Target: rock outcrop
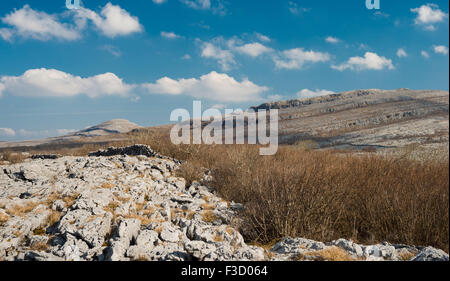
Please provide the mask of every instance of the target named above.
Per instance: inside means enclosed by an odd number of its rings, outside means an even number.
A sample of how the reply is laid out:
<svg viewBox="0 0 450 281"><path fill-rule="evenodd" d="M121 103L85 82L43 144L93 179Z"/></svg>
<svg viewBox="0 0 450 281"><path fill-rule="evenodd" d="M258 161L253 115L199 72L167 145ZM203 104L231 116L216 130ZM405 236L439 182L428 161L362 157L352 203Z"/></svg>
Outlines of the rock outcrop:
<svg viewBox="0 0 450 281"><path fill-rule="evenodd" d="M228 202L217 196L212 189L195 181L188 187L185 180L174 174L180 162L160 156L147 146L132 146L124 148L112 148L94 153L87 157L35 157L20 164L0 166L0 260L21 260L44 261L77 260L98 261L160 260L177 261L202 260L317 260L323 251L340 248L353 260L449 260L445 252L429 247L424 248L384 243L370 246L361 245L342 239L328 243L323 243L301 238L285 238L269 249L247 245L234 223L241 204Z"/></svg>

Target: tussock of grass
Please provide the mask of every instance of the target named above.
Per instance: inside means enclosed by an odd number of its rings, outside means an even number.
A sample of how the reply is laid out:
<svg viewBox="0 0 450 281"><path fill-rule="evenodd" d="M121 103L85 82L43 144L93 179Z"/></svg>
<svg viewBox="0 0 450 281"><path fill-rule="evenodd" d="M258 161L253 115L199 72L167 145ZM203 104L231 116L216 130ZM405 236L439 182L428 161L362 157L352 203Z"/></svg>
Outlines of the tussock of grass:
<svg viewBox="0 0 450 281"><path fill-rule="evenodd" d="M114 187L115 187L115 185L111 183L103 183L100 187L104 189L110 189Z"/></svg>
<svg viewBox="0 0 450 281"><path fill-rule="evenodd" d="M0 154L0 162L6 161L10 163L11 164L15 164L24 162L24 160L28 158L28 157L19 152L14 152L6 150L1 153Z"/></svg>
<svg viewBox="0 0 450 281"><path fill-rule="evenodd" d="M62 215L61 212L56 211L52 211L48 216L46 220L46 225L48 226L52 226L58 222L60 221Z"/></svg>
<svg viewBox="0 0 450 281"><path fill-rule="evenodd" d="M216 207L217 206L213 204L209 204L205 203L200 205L201 206L203 210L214 210Z"/></svg>
<svg viewBox="0 0 450 281"><path fill-rule="evenodd" d="M23 217L37 207L37 206L41 204L37 202L29 202L24 205L16 205L13 207L5 211L11 216L19 216Z"/></svg>
<svg viewBox="0 0 450 281"><path fill-rule="evenodd" d="M47 243L43 242L36 242L38 243L34 243L30 248L31 250L38 251L47 251L50 247Z"/></svg>
<svg viewBox="0 0 450 281"><path fill-rule="evenodd" d="M205 222L211 223L219 219L214 213L214 212L210 210L207 210L202 212L202 220Z"/></svg>
<svg viewBox="0 0 450 281"><path fill-rule="evenodd" d="M351 261L355 260L351 258L348 253L346 253L343 249L336 247L331 247L326 249L312 252L308 252L303 256L312 256L315 260L332 261Z"/></svg>
<svg viewBox="0 0 450 281"><path fill-rule="evenodd" d="M149 217L141 215L133 214L129 214L123 217L126 219L136 219L140 220L142 225L147 225L153 222L155 222L155 220L149 218Z"/></svg>
<svg viewBox="0 0 450 281"><path fill-rule="evenodd" d="M224 239L223 236L218 233L217 232L213 238L213 241L216 242L223 242Z"/></svg>
<svg viewBox="0 0 450 281"><path fill-rule="evenodd" d="M45 227L40 227L42 228L36 228L33 232L34 235L45 235L46 233Z"/></svg>
<svg viewBox="0 0 450 281"><path fill-rule="evenodd" d="M79 195L80 194L73 194L75 195L67 196L61 199L65 202L65 206L68 208L72 207L74 204Z"/></svg>
<svg viewBox="0 0 450 281"><path fill-rule="evenodd" d="M1 226L8 221L10 217L8 215L1 213L0 214L0 226Z"/></svg>

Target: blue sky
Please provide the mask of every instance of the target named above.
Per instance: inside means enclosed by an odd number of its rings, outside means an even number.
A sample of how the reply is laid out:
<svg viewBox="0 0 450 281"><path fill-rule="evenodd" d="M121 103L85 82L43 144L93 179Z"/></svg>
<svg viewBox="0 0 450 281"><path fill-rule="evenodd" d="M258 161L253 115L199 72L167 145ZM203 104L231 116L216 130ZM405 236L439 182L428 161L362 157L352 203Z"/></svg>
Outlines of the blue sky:
<svg viewBox="0 0 450 281"><path fill-rule="evenodd" d="M204 107L227 108L244 108L270 100L308 97L355 89L372 88L449 89L449 65L448 50L449 42L448 1L426 0L381 0L381 10L367 10L364 0L326 1L234 0L84 0L80 10L68 10L64 0L39 1L33 0L0 0L0 141L32 139L58 135L116 118L124 118L145 126L169 123L170 112L177 108L191 109L193 99L202 99Z"/></svg>

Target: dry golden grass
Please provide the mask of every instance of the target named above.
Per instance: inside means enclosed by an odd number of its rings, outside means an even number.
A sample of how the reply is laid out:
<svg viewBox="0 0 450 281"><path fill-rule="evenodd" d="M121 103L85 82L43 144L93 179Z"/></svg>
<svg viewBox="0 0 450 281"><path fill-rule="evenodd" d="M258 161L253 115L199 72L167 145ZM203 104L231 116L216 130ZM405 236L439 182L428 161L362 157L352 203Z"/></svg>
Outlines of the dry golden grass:
<svg viewBox="0 0 450 281"><path fill-rule="evenodd" d="M11 164L15 164L25 162L23 161L29 157L23 155L19 152L15 152L9 151L8 150L0 153L0 162L5 161L9 162Z"/></svg>
<svg viewBox="0 0 450 281"><path fill-rule="evenodd" d="M215 206L217 205L204 203L199 206L201 206L203 210L213 210L217 207Z"/></svg>
<svg viewBox="0 0 450 281"><path fill-rule="evenodd" d="M30 248L31 250L40 251L46 251L50 248L48 244L44 242L36 242L38 243L34 243Z"/></svg>
<svg viewBox="0 0 450 281"><path fill-rule="evenodd" d="M172 219L177 217L183 214L183 210L178 208L174 208L170 210L171 216Z"/></svg>
<svg viewBox="0 0 450 281"><path fill-rule="evenodd" d="M399 254L401 260L406 261L410 260L412 258L417 255L417 253L409 252L403 252Z"/></svg>
<svg viewBox="0 0 450 281"><path fill-rule="evenodd" d="M150 261L146 256L141 255L137 257L134 261L141 262L145 262Z"/></svg>
<svg viewBox="0 0 450 281"><path fill-rule="evenodd" d="M196 213L197 212L192 211L188 211L185 216L187 218L185 219L191 220L193 219Z"/></svg>
<svg viewBox="0 0 450 281"><path fill-rule="evenodd" d="M161 234L162 230L163 232L163 228L164 227L160 226L156 228L155 231L156 232L159 234Z"/></svg>
<svg viewBox="0 0 450 281"><path fill-rule="evenodd" d="M61 197L61 194L57 192L55 192L53 193L48 196L47 197L45 201L45 204L48 206L50 206L57 200Z"/></svg>
<svg viewBox="0 0 450 281"><path fill-rule="evenodd" d="M111 183L104 183L98 188L106 189L110 189L114 187L115 187L115 185Z"/></svg>
<svg viewBox="0 0 450 281"><path fill-rule="evenodd" d="M114 213L116 208L120 206L121 205L117 202L111 202L104 208L107 212L108 211L112 213Z"/></svg>
<svg viewBox="0 0 450 281"><path fill-rule="evenodd" d="M204 172L204 170L201 166L201 162L194 159L193 159L188 163L184 163L181 165L181 169L177 170L176 172L176 176L184 178L186 181L186 185L189 186L195 181L196 181L200 180L203 176Z"/></svg>
<svg viewBox="0 0 450 281"><path fill-rule="evenodd" d="M80 194L74 194L74 195L63 197L62 199L65 203L66 208L69 208L73 206L75 202L79 195Z"/></svg>
<svg viewBox="0 0 450 281"><path fill-rule="evenodd" d="M211 223L219 219L214 213L214 212L210 210L207 210L202 212L202 220L205 222Z"/></svg>
<svg viewBox="0 0 450 281"><path fill-rule="evenodd" d="M116 199L121 202L124 203L129 202L131 199L131 197L126 197L116 196Z"/></svg>
<svg viewBox="0 0 450 281"><path fill-rule="evenodd" d="M343 249L336 247L331 247L326 249L317 251L309 252L305 253L305 256L311 256L315 259L313 260L326 261L354 261Z"/></svg>
<svg viewBox="0 0 450 281"><path fill-rule="evenodd" d="M39 202L32 202L30 201L24 205L20 205L18 204L11 208L6 210L7 214L8 214L11 216L19 216L23 217L24 216L30 212L40 204Z"/></svg>
<svg viewBox="0 0 450 281"><path fill-rule="evenodd" d="M223 236L218 233L217 232L213 238L213 241L216 242L223 242L224 239Z"/></svg>
<svg viewBox="0 0 450 281"><path fill-rule="evenodd" d="M153 207L149 207L149 208L142 210L141 211L142 214L145 215L150 215L154 213L155 211Z"/></svg>
<svg viewBox="0 0 450 281"><path fill-rule="evenodd" d="M46 230L45 227L42 227L34 229L33 234L36 235L44 235L46 234Z"/></svg>
<svg viewBox="0 0 450 281"><path fill-rule="evenodd" d="M0 214L0 226L1 226L8 221L10 217L8 215L1 213Z"/></svg>
<svg viewBox="0 0 450 281"><path fill-rule="evenodd" d="M124 216L125 219L136 219L140 220L142 225L147 225L153 222L155 222L154 220L149 218L150 217L134 214L129 214Z"/></svg>
<svg viewBox="0 0 450 281"><path fill-rule="evenodd" d="M56 211L52 211L48 216L46 220L46 225L48 226L52 226L58 222L61 218L62 215L61 212Z"/></svg>
<svg viewBox="0 0 450 281"><path fill-rule="evenodd" d="M233 228L229 227L228 228L227 226L226 231L229 235L232 235L235 231Z"/></svg>

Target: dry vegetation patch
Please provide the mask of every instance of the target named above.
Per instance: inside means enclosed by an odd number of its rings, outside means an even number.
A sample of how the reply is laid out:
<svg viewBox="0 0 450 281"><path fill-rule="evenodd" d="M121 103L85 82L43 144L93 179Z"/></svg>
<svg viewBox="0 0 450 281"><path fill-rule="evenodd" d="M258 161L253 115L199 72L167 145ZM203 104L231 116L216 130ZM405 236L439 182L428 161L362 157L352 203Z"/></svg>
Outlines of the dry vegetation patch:
<svg viewBox="0 0 450 281"><path fill-rule="evenodd" d="M31 201L23 205L20 205L18 204L13 207L6 210L7 213L11 216L20 216L22 217L26 215L34 209L41 203L37 202L35 202Z"/></svg>
<svg viewBox="0 0 450 281"><path fill-rule="evenodd" d="M211 223L219 219L219 217L215 215L213 211L209 210L207 210L202 212L202 220L206 222Z"/></svg>
<svg viewBox="0 0 450 281"><path fill-rule="evenodd" d="M309 252L305 253L300 259L305 257L303 256L308 256L313 257L314 260L323 261L354 261L354 259L349 256L349 254L342 249L337 247L331 247L329 248L317 251Z"/></svg>

